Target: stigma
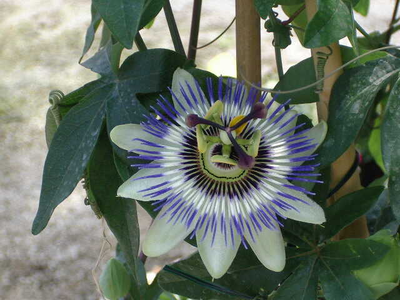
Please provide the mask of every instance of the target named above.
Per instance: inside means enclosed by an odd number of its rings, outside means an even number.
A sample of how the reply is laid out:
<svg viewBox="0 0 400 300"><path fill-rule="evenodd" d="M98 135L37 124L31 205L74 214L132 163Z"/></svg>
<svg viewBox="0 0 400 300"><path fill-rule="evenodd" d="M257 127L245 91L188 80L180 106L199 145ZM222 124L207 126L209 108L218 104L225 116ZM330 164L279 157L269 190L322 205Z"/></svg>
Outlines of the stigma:
<svg viewBox="0 0 400 300"><path fill-rule="evenodd" d="M186 118L186 125L190 128L196 127L197 146L200 153L205 153L211 147L217 144L221 144L224 151L217 155L211 156L211 162L224 164L228 164L232 166L237 166L241 169L246 170L251 169L255 164L255 159L258 155L258 151L261 139L261 131L255 130L250 138L244 139L241 134L251 120L266 118L267 110L264 104L260 102L254 104L248 116L240 115L233 117L227 125L224 125L221 118L224 110L224 103L218 99L210 108L203 118L195 114L189 114ZM216 128L219 132L218 136L207 134L207 130L211 127ZM235 155L231 154L233 150Z"/></svg>

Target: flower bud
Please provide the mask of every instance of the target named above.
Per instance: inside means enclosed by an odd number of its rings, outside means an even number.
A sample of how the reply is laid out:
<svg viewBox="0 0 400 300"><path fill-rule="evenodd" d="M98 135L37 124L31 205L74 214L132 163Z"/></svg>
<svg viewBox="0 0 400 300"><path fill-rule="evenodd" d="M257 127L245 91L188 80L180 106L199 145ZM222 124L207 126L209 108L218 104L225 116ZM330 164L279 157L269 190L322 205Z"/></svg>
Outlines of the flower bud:
<svg viewBox="0 0 400 300"><path fill-rule="evenodd" d="M102 273L99 281L101 290L106 298L111 300L115 300L126 296L130 288L131 283L129 275L123 264L115 258L111 258L107 263L105 268Z"/></svg>

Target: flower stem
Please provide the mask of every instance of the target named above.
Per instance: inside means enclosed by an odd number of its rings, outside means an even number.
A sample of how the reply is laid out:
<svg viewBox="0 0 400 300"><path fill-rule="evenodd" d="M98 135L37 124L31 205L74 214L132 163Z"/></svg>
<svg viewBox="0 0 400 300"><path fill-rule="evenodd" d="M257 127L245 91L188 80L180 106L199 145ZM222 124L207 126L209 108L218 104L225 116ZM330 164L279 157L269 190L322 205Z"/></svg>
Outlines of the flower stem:
<svg viewBox="0 0 400 300"><path fill-rule="evenodd" d="M134 42L135 42L135 44L139 51L143 51L147 50L147 48L139 32L137 32Z"/></svg>
<svg viewBox="0 0 400 300"><path fill-rule="evenodd" d="M186 56L186 55L181 39L176 23L172 9L171 5L169 0L165 0L164 11L167 21L169 29L174 46L176 52L184 56Z"/></svg>
<svg viewBox="0 0 400 300"><path fill-rule="evenodd" d="M285 21L281 22L283 25L287 25L291 23L305 8L305 4L303 5L296 11L290 16L290 18Z"/></svg>
<svg viewBox="0 0 400 300"><path fill-rule="evenodd" d="M354 21L357 29L367 40L370 40L371 38L369 34L364 30L358 22Z"/></svg>
<svg viewBox="0 0 400 300"><path fill-rule="evenodd" d="M196 56L198 39L200 23L201 12L202 0L194 0L193 6L192 19L190 35L188 53L188 59L191 60L195 61Z"/></svg>

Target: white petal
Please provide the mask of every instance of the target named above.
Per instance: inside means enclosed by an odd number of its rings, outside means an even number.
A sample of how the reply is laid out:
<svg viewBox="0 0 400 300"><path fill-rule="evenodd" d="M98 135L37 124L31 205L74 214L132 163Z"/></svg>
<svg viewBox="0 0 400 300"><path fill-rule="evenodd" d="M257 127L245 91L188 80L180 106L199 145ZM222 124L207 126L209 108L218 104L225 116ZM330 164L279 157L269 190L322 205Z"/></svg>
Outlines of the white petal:
<svg viewBox="0 0 400 300"><path fill-rule="evenodd" d="M272 122L281 116L282 114L283 113L279 114L272 119L268 121L268 117L259 124L261 125L260 129L264 131L267 138L273 138L275 139L280 137L277 134L285 132L291 129L296 126L297 118L298 117L294 117L298 112L294 110L289 110L291 111L286 112L282 119L277 122L276 124L272 124ZM293 116L294 118L284 127L281 129L279 129L280 126L284 124L292 118ZM294 133L294 131L293 131L284 136L284 137L288 137Z"/></svg>
<svg viewBox="0 0 400 300"><path fill-rule="evenodd" d="M283 270L285 265L286 258L283 238L278 224L276 224L276 230L271 230L265 227L263 227L262 231L252 235L254 235L255 243L252 239L249 233L245 231L245 237L247 242L251 247L253 251L264 266L272 271L279 272Z"/></svg>
<svg viewBox="0 0 400 300"><path fill-rule="evenodd" d="M292 209L284 210L276 206L275 206L278 211L284 216L291 219L303 222L315 224L323 224L326 220L325 215L323 209L315 202L308 197L303 193L299 191L288 188L283 186L277 188L283 192L300 199L303 201L298 201L285 198L281 196L284 201L296 209ZM283 179L277 180L283 183L282 184L291 185L291 183Z"/></svg>
<svg viewBox="0 0 400 300"><path fill-rule="evenodd" d="M225 245L225 237L221 230L217 229L214 240L213 245L212 242L213 236L212 232L208 232L208 233L202 242L203 233L204 235L205 225L201 229L196 232L197 246L202 260L208 271L213 278L217 279L223 276L226 272L232 263L235 257L237 252L240 245L240 240L236 231L234 231L234 241L233 245L230 235L228 234L227 238L227 242Z"/></svg>
<svg viewBox="0 0 400 300"><path fill-rule="evenodd" d="M183 224L179 221L174 224L174 219L168 222L169 218L168 214L161 218L160 218L168 208L170 206L165 206L160 212L154 222L150 227L148 231L145 236L142 248L144 254L150 257L154 257L162 255L166 253L172 249L187 237L191 231L193 231L196 221L192 222L192 225L188 228Z"/></svg>
<svg viewBox="0 0 400 300"><path fill-rule="evenodd" d="M192 113L196 113L202 116L205 115L209 107L207 107L201 110L202 104L199 106L195 103L187 86L188 83L191 87L193 92L196 98L201 104L201 97L205 98L204 94L200 89L200 94L196 86L195 79L190 73L185 70L179 68L174 72L172 86L172 90L178 99L179 103L177 101L173 96L173 101L175 109L184 117L188 114ZM192 101L194 108L191 108L188 104L181 91L182 87L186 94ZM181 109L183 105L184 109Z"/></svg>
<svg viewBox="0 0 400 300"><path fill-rule="evenodd" d="M145 196L145 195L159 190L167 187L168 184L161 186L158 188L147 191L139 192L141 191L165 182L170 180L171 182L174 175L150 178L141 179L137 179L137 178L160 174L169 171L178 169L175 167L170 167L168 168L158 168L142 169L137 172L126 181L118 188L117 195L120 197L130 198L138 200L145 201L159 200L165 198L170 192L165 193L161 195L155 196Z"/></svg>
<svg viewBox="0 0 400 300"><path fill-rule="evenodd" d="M325 121L321 121L321 122L309 130L305 135L306 137L307 135L307 139L311 139L311 143L314 144L318 144L314 148L297 154L296 156L308 156L312 154L317 150L320 145L324 140L326 136L327 130L327 125ZM304 162L294 162L292 165L297 166L295 165L300 165Z"/></svg>
<svg viewBox="0 0 400 300"><path fill-rule="evenodd" d="M125 125L120 125L113 128L110 133L110 137L113 143L114 143L119 147L125 150L132 151L130 150L137 149L155 151L162 151L163 149L161 148L144 145L142 141L136 139L140 139L160 145L167 145L166 141L156 137L146 132L142 129L141 125L137 124L123 124Z"/></svg>

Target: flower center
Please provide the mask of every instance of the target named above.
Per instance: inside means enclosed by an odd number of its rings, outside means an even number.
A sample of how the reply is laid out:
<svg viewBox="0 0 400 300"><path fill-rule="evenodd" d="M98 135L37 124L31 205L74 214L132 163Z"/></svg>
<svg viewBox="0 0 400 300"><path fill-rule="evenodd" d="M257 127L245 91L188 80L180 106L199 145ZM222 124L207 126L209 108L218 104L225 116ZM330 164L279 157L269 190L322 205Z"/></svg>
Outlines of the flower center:
<svg viewBox="0 0 400 300"><path fill-rule="evenodd" d="M228 126L224 126L221 117L223 110L223 102L218 99L210 108L206 115L202 118L195 114L191 114L186 117L186 124L190 127L196 127L197 148L202 155L207 170L217 168L219 171L224 170L231 172L235 169L240 170L240 173L253 167L255 163L255 158L258 154L258 150L261 138L261 132L256 130L249 139L240 138L240 136L250 120L262 118L266 117L267 111L264 104L260 103L256 103L253 107L250 113L246 116L241 115L233 117ZM209 135L205 132L210 126L216 128L220 132L219 136Z"/></svg>

